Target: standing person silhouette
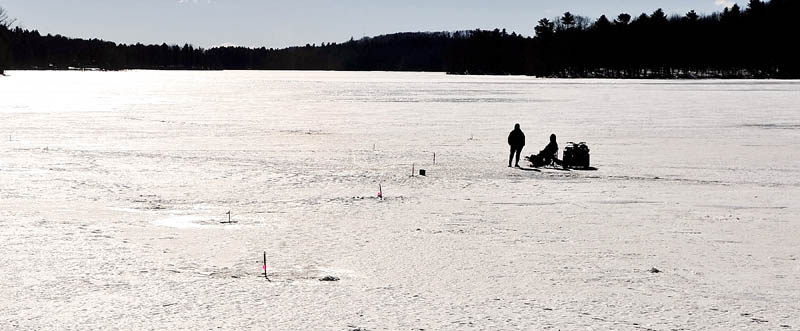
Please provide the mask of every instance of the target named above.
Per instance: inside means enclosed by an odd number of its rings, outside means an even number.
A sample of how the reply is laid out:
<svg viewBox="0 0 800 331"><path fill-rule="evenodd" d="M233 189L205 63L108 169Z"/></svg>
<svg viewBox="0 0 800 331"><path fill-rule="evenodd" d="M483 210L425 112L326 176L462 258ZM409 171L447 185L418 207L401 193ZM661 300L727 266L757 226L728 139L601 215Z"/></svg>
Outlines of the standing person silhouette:
<svg viewBox="0 0 800 331"><path fill-rule="evenodd" d="M520 155L525 144L525 136L520 128L520 124L515 124L515 127L513 131L511 131L508 137L508 143L510 147L510 152L508 168L512 166L512 160L516 153L516 158L515 167L519 167L519 163Z"/></svg>

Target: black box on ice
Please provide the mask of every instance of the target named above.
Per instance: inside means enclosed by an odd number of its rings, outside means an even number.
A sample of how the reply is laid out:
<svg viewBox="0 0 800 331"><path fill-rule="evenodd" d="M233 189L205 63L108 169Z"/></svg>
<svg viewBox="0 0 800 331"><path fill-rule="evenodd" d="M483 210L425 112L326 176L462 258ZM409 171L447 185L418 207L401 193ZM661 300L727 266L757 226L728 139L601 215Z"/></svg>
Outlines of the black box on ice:
<svg viewBox="0 0 800 331"><path fill-rule="evenodd" d="M568 142L564 150L563 157L563 164L565 168L590 168L590 158L589 149L587 145L583 142L577 143Z"/></svg>

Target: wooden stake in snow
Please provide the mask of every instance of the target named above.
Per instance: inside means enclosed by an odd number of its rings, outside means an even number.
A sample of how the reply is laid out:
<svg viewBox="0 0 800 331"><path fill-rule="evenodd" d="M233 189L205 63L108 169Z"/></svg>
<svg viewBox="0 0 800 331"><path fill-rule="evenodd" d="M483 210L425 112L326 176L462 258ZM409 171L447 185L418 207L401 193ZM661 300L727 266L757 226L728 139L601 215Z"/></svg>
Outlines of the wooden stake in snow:
<svg viewBox="0 0 800 331"><path fill-rule="evenodd" d="M414 177L415 169L415 165L413 162L412 165L411 177Z"/></svg>
<svg viewBox="0 0 800 331"><path fill-rule="evenodd" d="M267 275L266 258L266 253L264 250L263 261L263 267L265 279L271 282Z"/></svg>
<svg viewBox="0 0 800 331"><path fill-rule="evenodd" d="M433 164L436 164L436 154L434 151L433 156Z"/></svg>
<svg viewBox="0 0 800 331"><path fill-rule="evenodd" d="M379 189L378 198L382 200L383 200L382 189L382 187L380 183L379 185Z"/></svg>

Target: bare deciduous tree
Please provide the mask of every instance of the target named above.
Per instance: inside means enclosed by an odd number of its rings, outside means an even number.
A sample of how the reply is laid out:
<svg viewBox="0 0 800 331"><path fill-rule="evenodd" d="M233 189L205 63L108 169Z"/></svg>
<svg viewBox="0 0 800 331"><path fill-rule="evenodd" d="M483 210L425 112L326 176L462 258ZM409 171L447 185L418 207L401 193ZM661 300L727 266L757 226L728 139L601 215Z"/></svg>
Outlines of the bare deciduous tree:
<svg viewBox="0 0 800 331"><path fill-rule="evenodd" d="M2 7L0 7L0 26L7 28L11 27L16 21L16 19L10 18L8 15L7 11Z"/></svg>

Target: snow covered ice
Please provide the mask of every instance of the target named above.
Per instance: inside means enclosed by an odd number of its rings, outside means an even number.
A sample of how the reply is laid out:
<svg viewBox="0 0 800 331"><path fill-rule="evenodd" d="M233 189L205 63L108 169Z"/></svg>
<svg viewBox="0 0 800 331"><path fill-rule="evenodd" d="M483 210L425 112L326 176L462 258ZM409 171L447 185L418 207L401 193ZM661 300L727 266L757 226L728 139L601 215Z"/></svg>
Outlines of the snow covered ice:
<svg viewBox="0 0 800 331"><path fill-rule="evenodd" d="M76 329L480 330L800 329L800 110L800 81L713 81L554 80L523 77L461 76L421 73L269 72L9 72L0 84L0 329ZM507 168L506 135L519 122L528 139L523 155L537 153L555 132L562 147L569 141L587 141L596 171L523 171ZM412 165L427 170L427 177L410 177ZM264 279L262 265L265 250L270 283ZM320 282L326 276L339 278L339 282ZM376 199L381 184L384 200Z"/></svg>

